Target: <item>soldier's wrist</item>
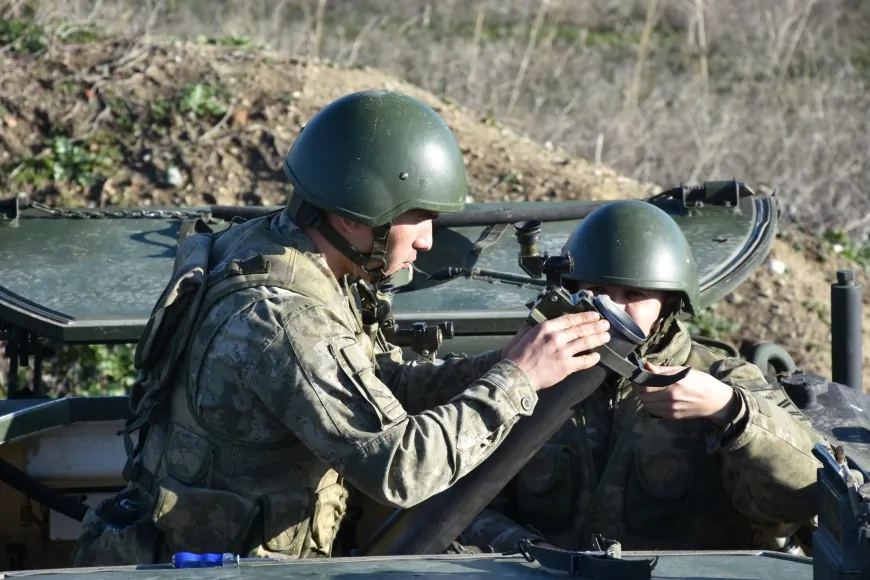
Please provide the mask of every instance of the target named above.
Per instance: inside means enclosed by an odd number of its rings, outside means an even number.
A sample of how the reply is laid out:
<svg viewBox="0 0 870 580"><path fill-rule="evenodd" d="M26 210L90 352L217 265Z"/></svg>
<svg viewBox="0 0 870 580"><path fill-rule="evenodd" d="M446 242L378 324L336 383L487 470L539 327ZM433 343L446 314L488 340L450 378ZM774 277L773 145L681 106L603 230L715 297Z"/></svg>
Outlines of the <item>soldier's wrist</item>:
<svg viewBox="0 0 870 580"><path fill-rule="evenodd" d="M717 442L716 447L725 447L729 446L743 435L748 427L747 418L748 411L747 404L739 390L735 388L736 400L734 406L733 413L730 417L728 422L720 425L710 421L711 427L708 431L708 435L713 435Z"/></svg>
<svg viewBox="0 0 870 580"><path fill-rule="evenodd" d="M736 417L740 408L740 398L735 389L728 387L730 391L730 396L726 403L713 413L706 418L724 430L729 425L730 425Z"/></svg>

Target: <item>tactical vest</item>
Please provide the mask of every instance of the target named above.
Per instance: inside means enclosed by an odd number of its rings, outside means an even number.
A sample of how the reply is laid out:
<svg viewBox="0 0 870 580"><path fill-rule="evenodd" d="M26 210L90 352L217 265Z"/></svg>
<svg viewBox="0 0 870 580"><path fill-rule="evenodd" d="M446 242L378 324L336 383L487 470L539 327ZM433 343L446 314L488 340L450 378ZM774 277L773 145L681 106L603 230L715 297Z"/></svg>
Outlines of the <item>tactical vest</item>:
<svg viewBox="0 0 870 580"><path fill-rule="evenodd" d="M129 396L133 416L124 433L128 457L124 477L139 488L144 509L164 538L163 554L183 551L227 553L294 558L329 557L345 509L348 492L341 477L290 432L285 440L271 445L253 444L234 439L207 424L197 412L191 395L200 370L189 362L202 355L209 339L224 320L212 321L204 317L211 307L231 293L257 286L279 287L316 300L336 311L345 313L348 325L369 357L374 359L372 340L378 333L377 323L364 320L353 300L339 293L323 296L325 273L299 250L287 246L275 229L281 214L269 214L213 234L202 222L179 245L172 278L153 310L134 355L138 376ZM135 446L129 434L139 430L139 440ZM209 263L220 263L214 271L209 271ZM252 295L247 307L260 299Z"/></svg>
<svg viewBox="0 0 870 580"><path fill-rule="evenodd" d="M606 537L618 537L625 549L674 549L679 546L690 546L694 549L732 549L747 536L727 501L718 468L719 457L707 454L705 421L701 420L669 420L657 418L644 409L636 395L621 401L616 408L616 422L612 427L613 442L604 471L600 474L586 510L573 522L576 541L588 543L591 533L612 534ZM705 348L691 345L688 354L683 349L666 349L657 364L664 366L686 366L705 372L720 358Z"/></svg>
<svg viewBox="0 0 870 580"><path fill-rule="evenodd" d="M603 388L577 407L574 417L529 461L514 480L506 513L510 518L546 537L547 541L565 549L592 549L592 533L619 539L624 549L776 549L777 529L760 530L734 509L723 489L718 456L708 454L706 444L706 423L701 420L664 420L653 417L630 392L631 387L620 380L612 389L616 400L610 403L608 441L593 455L587 429L587 414L591 405L608 406L609 391ZM660 366L688 366L704 372L724 356L691 342L688 332L681 332L660 352L647 358ZM595 420L588 428L600 429L608 427ZM599 454L603 460L599 473L595 459Z"/></svg>

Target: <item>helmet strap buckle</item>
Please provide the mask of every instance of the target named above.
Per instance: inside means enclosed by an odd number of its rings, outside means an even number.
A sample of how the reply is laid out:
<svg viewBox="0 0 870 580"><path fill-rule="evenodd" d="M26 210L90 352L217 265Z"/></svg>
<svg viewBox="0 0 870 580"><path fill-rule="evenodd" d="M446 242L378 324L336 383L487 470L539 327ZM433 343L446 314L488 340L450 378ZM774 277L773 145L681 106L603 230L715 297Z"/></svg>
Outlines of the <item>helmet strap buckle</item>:
<svg viewBox="0 0 870 580"><path fill-rule="evenodd" d="M372 278L372 284L378 286L388 282L391 277L385 274L387 246L392 222L373 227L373 248L371 252L362 252L356 248L335 230L327 219L322 219L315 228L337 249L366 274ZM367 264L374 259L380 263L375 267L368 269Z"/></svg>

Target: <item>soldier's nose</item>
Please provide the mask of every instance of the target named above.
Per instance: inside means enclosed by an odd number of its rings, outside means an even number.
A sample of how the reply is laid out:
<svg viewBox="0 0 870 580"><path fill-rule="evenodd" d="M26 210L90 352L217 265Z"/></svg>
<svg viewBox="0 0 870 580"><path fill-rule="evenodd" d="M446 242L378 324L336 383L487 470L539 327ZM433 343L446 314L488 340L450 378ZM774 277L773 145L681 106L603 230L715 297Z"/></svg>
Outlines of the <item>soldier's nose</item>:
<svg viewBox="0 0 870 580"><path fill-rule="evenodd" d="M424 235L418 237L415 242L413 246L415 250L422 251L429 251L433 245L432 236L430 235Z"/></svg>

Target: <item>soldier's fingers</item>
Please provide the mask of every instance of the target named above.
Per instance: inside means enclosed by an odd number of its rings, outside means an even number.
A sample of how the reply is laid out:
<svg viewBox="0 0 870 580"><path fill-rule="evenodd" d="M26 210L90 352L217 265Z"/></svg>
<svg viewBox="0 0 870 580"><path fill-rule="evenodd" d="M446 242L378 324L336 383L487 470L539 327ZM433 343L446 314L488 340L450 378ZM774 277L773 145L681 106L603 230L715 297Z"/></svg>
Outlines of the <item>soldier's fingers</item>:
<svg viewBox="0 0 870 580"><path fill-rule="evenodd" d="M568 329L575 326L595 321L600 320L601 316L595 311L584 311L586 312L574 313L569 313L553 320L559 322L558 329Z"/></svg>
<svg viewBox="0 0 870 580"><path fill-rule="evenodd" d="M593 349L607 343L610 339L610 334L606 332L596 334L580 338L572 341L566 345L566 352L571 355Z"/></svg>
<svg viewBox="0 0 870 580"><path fill-rule="evenodd" d="M577 339L602 333L609 330L611 324L606 319L602 319L595 322L591 322L573 327L574 335L575 339Z"/></svg>
<svg viewBox="0 0 870 580"><path fill-rule="evenodd" d="M648 361L645 361L644 366L645 369L655 374L662 375L672 375L676 374L684 369L684 367L674 366L660 366L654 365Z"/></svg>
<svg viewBox="0 0 870 580"><path fill-rule="evenodd" d="M655 403L651 404L644 404L644 406L652 415L663 418L671 419L675 418L675 409L671 406L659 403Z"/></svg>
<svg viewBox="0 0 870 580"><path fill-rule="evenodd" d="M554 333L555 342L560 345L570 343L582 338L602 333L610 329L610 324L607 320L602 319L594 322L591 321L584 324L573 326Z"/></svg>
<svg viewBox="0 0 870 580"><path fill-rule="evenodd" d="M571 369L571 373L588 369L594 366L600 362L600 353L595 352L584 355L576 356L569 359L569 365Z"/></svg>

